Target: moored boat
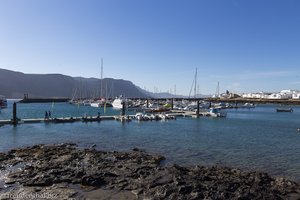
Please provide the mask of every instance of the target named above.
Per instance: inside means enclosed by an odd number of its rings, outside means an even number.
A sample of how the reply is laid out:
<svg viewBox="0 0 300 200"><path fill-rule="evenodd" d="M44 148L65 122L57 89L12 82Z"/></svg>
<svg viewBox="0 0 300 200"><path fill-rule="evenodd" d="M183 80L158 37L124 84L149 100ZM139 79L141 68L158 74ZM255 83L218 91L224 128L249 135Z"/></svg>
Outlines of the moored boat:
<svg viewBox="0 0 300 200"><path fill-rule="evenodd" d="M216 117L226 117L227 115L227 113L223 111L219 108L210 108L209 112L207 112L207 116Z"/></svg>
<svg viewBox="0 0 300 200"><path fill-rule="evenodd" d="M255 108L255 104L251 103L246 103L241 107L246 108Z"/></svg>
<svg viewBox="0 0 300 200"><path fill-rule="evenodd" d="M89 106L94 107L104 107L104 102L100 101L96 101L89 104L91 105Z"/></svg>
<svg viewBox="0 0 300 200"><path fill-rule="evenodd" d="M291 108L277 108L276 111L279 112L293 112L293 109Z"/></svg>
<svg viewBox="0 0 300 200"><path fill-rule="evenodd" d="M95 122L99 121L97 122L101 121L101 120L100 116L96 117L89 117L91 118L85 117L87 118L83 117L82 120L84 122Z"/></svg>
<svg viewBox="0 0 300 200"><path fill-rule="evenodd" d="M127 115L123 115L125 116L119 115L121 116L116 116L115 119L122 122L127 122L131 121L131 118Z"/></svg>
<svg viewBox="0 0 300 200"><path fill-rule="evenodd" d="M123 104L126 104L126 99L121 95L117 97L116 97L112 104L113 108L120 109L124 108L123 107Z"/></svg>
<svg viewBox="0 0 300 200"><path fill-rule="evenodd" d="M144 109L146 113L158 113L167 112L171 110L171 109L163 107L158 107L156 108L146 108Z"/></svg>
<svg viewBox="0 0 300 200"><path fill-rule="evenodd" d="M54 118L53 121L55 123L68 123L66 122L72 123L76 121L73 117L69 117L71 118Z"/></svg>
<svg viewBox="0 0 300 200"><path fill-rule="evenodd" d="M100 99L102 100L98 100L91 103L90 104L91 107L112 107L112 104L106 99Z"/></svg>

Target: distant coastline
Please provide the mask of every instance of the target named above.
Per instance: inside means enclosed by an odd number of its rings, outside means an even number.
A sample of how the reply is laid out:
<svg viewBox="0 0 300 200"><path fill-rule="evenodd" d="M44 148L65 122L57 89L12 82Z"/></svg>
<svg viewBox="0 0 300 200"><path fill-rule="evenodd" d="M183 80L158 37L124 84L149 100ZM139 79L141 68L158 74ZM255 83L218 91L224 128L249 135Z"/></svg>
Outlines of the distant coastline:
<svg viewBox="0 0 300 200"><path fill-rule="evenodd" d="M215 102L219 102L235 104L249 103L258 104L272 104L293 105L300 105L300 99L263 99L245 98L239 97L241 98L149 98L145 98L133 97L132 100L167 100L172 99L175 101L185 100L192 101L205 101L215 103ZM19 103L41 103L62 102L67 102L71 99L67 98L60 98L55 97L51 98L35 98L15 99L8 99L12 101L14 100L18 102Z"/></svg>
<svg viewBox="0 0 300 200"><path fill-rule="evenodd" d="M227 99L217 98L219 99L213 98L207 98L206 100L213 102L217 102L234 103L247 103L264 104L277 104L294 105L300 105L300 99L263 99L245 98L237 98Z"/></svg>

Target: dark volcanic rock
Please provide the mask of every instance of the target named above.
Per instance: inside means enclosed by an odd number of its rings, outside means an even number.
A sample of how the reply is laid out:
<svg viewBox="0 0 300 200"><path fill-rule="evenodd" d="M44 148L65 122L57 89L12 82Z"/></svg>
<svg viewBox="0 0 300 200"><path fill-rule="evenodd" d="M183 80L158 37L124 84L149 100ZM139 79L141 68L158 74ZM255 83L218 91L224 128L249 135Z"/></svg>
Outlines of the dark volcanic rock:
<svg viewBox="0 0 300 200"><path fill-rule="evenodd" d="M21 170L10 171L6 184L12 184L19 183L20 187L29 186L39 191L49 189L59 191L63 189L55 187L58 184L79 184L86 187L99 188L109 191L130 191L139 199L147 198L154 199L300 199L300 187L297 183L281 178L274 179L265 173L255 172L244 172L238 169L234 169L225 167L183 167L176 165L169 167L161 167L160 162L165 158L158 155L150 155L143 151L136 148L129 152L106 152L89 149L79 150L72 144L63 144L61 145L36 145L30 148L16 149L10 151L6 154L0 153L0 159L3 166L12 166L16 164L23 166ZM67 190L69 196L75 197L79 192Z"/></svg>
<svg viewBox="0 0 300 200"><path fill-rule="evenodd" d="M106 184L105 178L100 175L100 176L97 174L94 174L90 175L86 175L82 177L81 184L87 186L93 186L100 187Z"/></svg>
<svg viewBox="0 0 300 200"><path fill-rule="evenodd" d="M6 160L7 159L7 155L3 153L0 153L0 162Z"/></svg>

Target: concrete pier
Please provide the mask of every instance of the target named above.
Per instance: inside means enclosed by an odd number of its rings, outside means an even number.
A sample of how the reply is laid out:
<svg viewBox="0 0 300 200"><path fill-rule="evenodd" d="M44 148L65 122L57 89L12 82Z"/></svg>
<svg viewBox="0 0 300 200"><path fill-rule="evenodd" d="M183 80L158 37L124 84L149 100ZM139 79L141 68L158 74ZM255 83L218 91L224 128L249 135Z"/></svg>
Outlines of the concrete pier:
<svg viewBox="0 0 300 200"><path fill-rule="evenodd" d="M85 123L94 122L98 122L106 120L130 121L131 119L135 118L135 115L117 115L115 116L90 116L85 118L83 117L70 117L54 118L44 119L46 118L25 119L17 119L17 123L15 123L13 119L9 120L0 120L0 126L7 125L27 124L32 123L66 123L81 122ZM182 111L172 110L166 113L167 115L175 118L178 117L188 117L197 118L200 116L206 116L207 114L208 113L200 110L196 111L198 112L186 111Z"/></svg>
<svg viewBox="0 0 300 200"><path fill-rule="evenodd" d="M103 120L110 120L129 121L134 118L135 118L135 115L126 115L125 111L126 113L125 103L123 103L122 109L120 115L112 116L100 116L78 117L71 116L58 118L53 118L46 116L45 118L25 119L19 119L17 116L17 103L13 103L13 118L11 119L4 120L0 120L0 126L7 125L14 125L32 123L68 123L79 122L79 121L87 123L88 122L99 122ZM175 118L180 116L183 117L190 117L197 118L200 116L206 116L208 112L200 110L200 100L197 100L197 108L196 112L189 111L185 111L171 110L158 112L160 113L162 112L167 114L168 116L173 117ZM173 107L174 103L172 98L171 102ZM147 99L147 106L148 104L149 103Z"/></svg>
<svg viewBox="0 0 300 200"><path fill-rule="evenodd" d="M82 121L83 122L99 122L105 120L114 120L115 118L115 116L102 116L100 117L96 116L92 116L87 118L79 117L71 117L55 118L51 118L47 119L43 118L27 119L22 119L17 121L17 124L13 119L11 120L0 120L0 125L14 125L18 124L37 123L65 123L78 122Z"/></svg>

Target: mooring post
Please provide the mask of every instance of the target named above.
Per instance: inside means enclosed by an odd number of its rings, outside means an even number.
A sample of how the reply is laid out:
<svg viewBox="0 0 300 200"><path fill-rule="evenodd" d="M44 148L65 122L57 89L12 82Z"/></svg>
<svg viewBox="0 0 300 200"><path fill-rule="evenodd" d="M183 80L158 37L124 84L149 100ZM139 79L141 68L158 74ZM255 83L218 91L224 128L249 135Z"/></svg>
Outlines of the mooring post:
<svg viewBox="0 0 300 200"><path fill-rule="evenodd" d="M15 126L18 122L17 117L17 106L15 101L13 104L13 123Z"/></svg>
<svg viewBox="0 0 300 200"><path fill-rule="evenodd" d="M235 101L235 108L238 108L238 103L239 102Z"/></svg>
<svg viewBox="0 0 300 200"><path fill-rule="evenodd" d="M146 103L146 107L149 108L149 99L147 99Z"/></svg>
<svg viewBox="0 0 300 200"><path fill-rule="evenodd" d="M121 115L124 116L125 114L125 102L122 102L122 111Z"/></svg>
<svg viewBox="0 0 300 200"><path fill-rule="evenodd" d="M210 102L209 100L209 108L213 107L211 106L212 104L211 100Z"/></svg>
<svg viewBox="0 0 300 200"><path fill-rule="evenodd" d="M173 111L174 105L174 98L172 98L171 103L171 108Z"/></svg>
<svg viewBox="0 0 300 200"><path fill-rule="evenodd" d="M197 109L196 113L197 119L199 117L200 109L200 102L201 101L197 100Z"/></svg>

